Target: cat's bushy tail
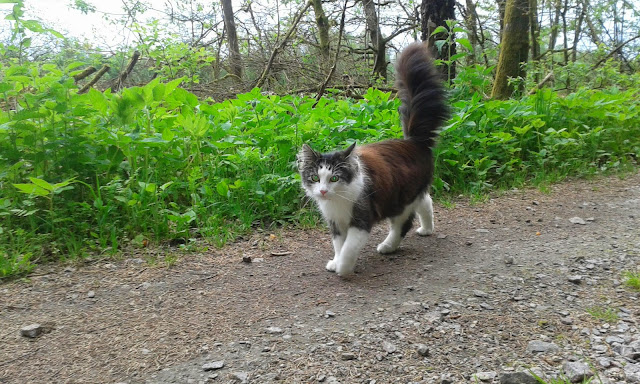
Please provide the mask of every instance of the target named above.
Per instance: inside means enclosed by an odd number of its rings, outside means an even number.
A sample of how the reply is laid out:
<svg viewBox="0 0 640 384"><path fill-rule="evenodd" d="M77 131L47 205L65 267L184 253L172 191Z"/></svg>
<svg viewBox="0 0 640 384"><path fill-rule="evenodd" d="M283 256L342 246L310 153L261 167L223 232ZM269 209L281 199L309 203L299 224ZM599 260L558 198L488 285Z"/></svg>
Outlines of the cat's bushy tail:
<svg viewBox="0 0 640 384"><path fill-rule="evenodd" d="M416 42L411 44L404 49L399 56L396 63L396 72L398 95L402 102L400 111L405 139L416 140L429 147L434 147L441 124L449 118L449 110L446 100L446 96L440 73L435 68L429 50L425 44Z"/></svg>

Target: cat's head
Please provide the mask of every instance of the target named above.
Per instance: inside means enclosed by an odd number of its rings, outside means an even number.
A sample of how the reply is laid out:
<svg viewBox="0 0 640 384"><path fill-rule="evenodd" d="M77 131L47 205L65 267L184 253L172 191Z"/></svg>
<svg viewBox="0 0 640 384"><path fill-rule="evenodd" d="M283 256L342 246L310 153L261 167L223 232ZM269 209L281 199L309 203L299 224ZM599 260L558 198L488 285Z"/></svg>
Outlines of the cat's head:
<svg viewBox="0 0 640 384"><path fill-rule="evenodd" d="M345 150L328 153L320 153L314 150L309 145L304 144L298 156L298 166L302 181L303 187L309 196L317 200L331 200L337 197L344 197L350 185L358 175L358 166L357 155L354 153L355 143Z"/></svg>

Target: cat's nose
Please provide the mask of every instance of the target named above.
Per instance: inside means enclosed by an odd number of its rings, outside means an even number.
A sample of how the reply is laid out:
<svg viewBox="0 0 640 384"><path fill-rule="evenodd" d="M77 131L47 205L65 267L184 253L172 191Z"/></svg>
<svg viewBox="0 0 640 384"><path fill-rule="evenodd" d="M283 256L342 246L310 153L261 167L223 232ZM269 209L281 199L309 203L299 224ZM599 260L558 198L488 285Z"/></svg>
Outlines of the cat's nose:
<svg viewBox="0 0 640 384"><path fill-rule="evenodd" d="M322 195L323 196L329 191L325 190L320 190L320 192Z"/></svg>

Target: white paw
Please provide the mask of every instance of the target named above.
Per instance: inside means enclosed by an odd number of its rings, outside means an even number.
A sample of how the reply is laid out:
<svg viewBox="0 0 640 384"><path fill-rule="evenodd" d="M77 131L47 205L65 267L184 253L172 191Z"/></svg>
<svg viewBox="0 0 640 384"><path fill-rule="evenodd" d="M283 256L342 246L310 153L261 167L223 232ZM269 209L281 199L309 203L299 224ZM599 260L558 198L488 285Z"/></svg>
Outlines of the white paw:
<svg viewBox="0 0 640 384"><path fill-rule="evenodd" d="M336 274L337 274L342 277L346 277L351 275L353 274L355 269L355 265L351 266L350 266L342 264L337 266L336 270Z"/></svg>
<svg viewBox="0 0 640 384"><path fill-rule="evenodd" d="M382 254L386 254L394 252L397 250L397 246L395 247L386 243L382 242L384 243L380 243L377 247L377 251Z"/></svg>
<svg viewBox="0 0 640 384"><path fill-rule="evenodd" d="M427 236L433 234L433 228L428 228L420 226L416 231L420 236Z"/></svg>
<svg viewBox="0 0 640 384"><path fill-rule="evenodd" d="M331 260L326 264L326 268L328 271L335 272L336 270L336 262L334 258L333 260Z"/></svg>

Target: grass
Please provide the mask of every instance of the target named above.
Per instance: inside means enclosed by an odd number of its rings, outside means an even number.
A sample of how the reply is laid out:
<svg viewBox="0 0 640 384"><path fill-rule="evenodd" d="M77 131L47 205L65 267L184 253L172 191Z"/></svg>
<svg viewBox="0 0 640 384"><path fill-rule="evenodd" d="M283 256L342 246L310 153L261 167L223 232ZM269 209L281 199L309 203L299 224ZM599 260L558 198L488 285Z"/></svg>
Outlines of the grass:
<svg viewBox="0 0 640 384"><path fill-rule="evenodd" d="M629 288L636 291L640 291L640 272L638 271L624 271L623 273L624 285Z"/></svg>
<svg viewBox="0 0 640 384"><path fill-rule="evenodd" d="M202 237L218 247L254 229L287 226L314 227L321 222L315 208L302 195L294 158L302 143L311 143L318 151L334 150L354 142L363 143L402 137L397 110L400 102L389 93L370 88L361 100L322 98L315 108L313 97L264 95L257 89L222 102L200 99L179 87L180 80L164 83L156 81L115 94L109 91L79 94L72 79L77 67L57 68L33 62L2 68L0 105L17 105L16 109L0 109L0 277L26 274L39 262L78 259L96 253L118 254L122 248L141 239L155 243L169 243L177 238L186 243ZM453 115L443 130L435 153L437 169L432 189L435 198L452 207L452 198L461 194L471 196L471 202L483 202L489 192L532 184L544 187L572 175L587 177L605 172L619 172L635 166L640 153L640 98L636 89L582 90L562 97L548 89L517 100L484 100L476 93L456 92L457 83L452 90Z"/></svg>
<svg viewBox="0 0 640 384"><path fill-rule="evenodd" d="M596 319L609 323L615 323L619 318L617 309L609 307L594 306L586 309L586 312Z"/></svg>

